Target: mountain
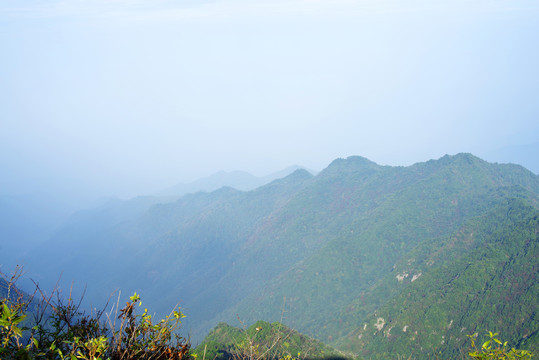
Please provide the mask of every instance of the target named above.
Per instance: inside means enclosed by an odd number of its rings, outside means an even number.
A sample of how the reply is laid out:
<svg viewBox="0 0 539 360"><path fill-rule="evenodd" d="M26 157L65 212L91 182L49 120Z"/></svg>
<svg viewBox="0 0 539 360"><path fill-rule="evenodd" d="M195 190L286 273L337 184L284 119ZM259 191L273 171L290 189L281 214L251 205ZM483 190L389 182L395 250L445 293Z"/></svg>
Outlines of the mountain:
<svg viewBox="0 0 539 360"><path fill-rule="evenodd" d="M0 195L0 252L3 256L0 259L0 270L9 273L16 266L18 261L26 256L27 252L49 238L55 229L68 217L72 207L67 200L57 198L48 194L34 194L30 195Z"/></svg>
<svg viewBox="0 0 539 360"><path fill-rule="evenodd" d="M309 254L282 273L268 280L263 289L254 292L227 312L228 320L236 313L250 322L256 318L275 320L275 309L282 307L285 297L291 314L288 325L327 342L346 336L347 332L357 327L362 318L374 312L392 294L378 293L363 305L362 301L383 277L393 272L395 265L417 246L454 233L469 219L478 216L499 203L519 194L521 184L531 189L532 193L524 192L533 204L537 205L537 177L518 166L507 172L510 167L491 165L469 155L464 154L403 168L382 168L360 159L339 160L323 171L309 189L310 196L303 196L301 202L317 194L317 203L305 207L299 221L315 226L300 233L309 235L306 240L323 239L316 252ZM298 243L289 236L277 245L280 253L289 254ZM280 238L273 238L271 246L275 246ZM328 314L340 314L328 321ZM520 184L515 188L505 188L511 184ZM269 251L265 246L259 256ZM348 178L345 173L358 172Z"/></svg>
<svg viewBox="0 0 539 360"><path fill-rule="evenodd" d="M518 197L497 205L483 214L468 221L452 235L437 238L417 246L395 265L392 271L369 292L365 294L363 301L383 295L392 299L362 319L363 324L339 342L340 347L373 359L384 359L393 354L432 355L434 349L446 358L457 358L469 348L469 340L466 335L477 333L483 335L490 330L503 334L505 340L517 347L539 350L539 319L536 312L537 306L539 263L539 211ZM357 300L352 306L361 306Z"/></svg>
<svg viewBox="0 0 539 360"><path fill-rule="evenodd" d="M190 193L195 193L201 191L211 192L223 187L231 187L238 190L249 191L266 184L272 181L286 176L294 172L295 170L302 169L300 166L294 165L277 172L262 177L258 177L243 171L234 171L230 172L220 171L207 177L199 179L189 183L179 183L170 188L163 191L161 195L181 196Z"/></svg>
<svg viewBox="0 0 539 360"><path fill-rule="evenodd" d="M74 213L63 225L53 232L48 241L38 244L22 262L26 270L37 269L32 274L32 279L40 283L43 288L51 290L64 280L64 287L79 293L83 293L87 282L94 280L93 275L101 273L106 276L107 271L113 271L116 265L114 249L118 249L127 244L122 242L123 234L117 233L115 229L124 227L128 229L130 225L154 206L178 199L168 196L140 196L129 200L111 199L96 208L83 210ZM21 279L21 283L29 289L33 289L33 283ZM96 270L95 265L106 260L107 264ZM100 304L102 300L95 298L95 305ZM112 292L110 290L105 299L109 297Z"/></svg>
<svg viewBox="0 0 539 360"><path fill-rule="evenodd" d="M282 359L288 356L292 358L311 359L345 360L346 358L344 354L318 341L296 331L278 322L270 323L263 321L258 321L247 328L237 328L224 323L220 323L210 331L204 340L194 351L197 357L218 360L227 360L241 358L255 358L265 354L264 358Z"/></svg>
<svg viewBox="0 0 539 360"><path fill-rule="evenodd" d="M463 294L482 293L470 307L452 308L450 320L433 310L432 325L422 327L430 333L441 334L442 328L462 323L465 328L499 331L513 341L533 349L538 348L534 335L539 327L529 310L538 308L537 277L537 236L533 237L533 220L539 204L539 177L519 165L488 163L470 154L459 154L404 167L382 166L358 156L335 160L315 177L303 169L248 192L225 187L210 193L188 194L173 202L149 205L119 222L109 221L108 215L88 220L83 227L73 223L60 231L28 259L28 273L44 286L53 286L63 270L62 283L65 288L73 281L86 286L86 300L96 306L118 288L125 297L135 291L141 294L146 305L165 315L178 302L188 316L184 324L196 343L219 322L233 323L238 316L246 323L281 321L307 335L368 357L378 353L412 355L425 359L433 344L442 345L448 354L456 349L456 334L449 332L441 339L423 334L416 322L430 319L425 311L436 305L445 310L440 293L449 276L461 275L455 289L447 292L452 304L472 301ZM399 345L384 344L385 338L361 333L362 328L371 329L381 316L387 324L390 319L402 329L413 324L404 314L415 314L417 337L397 337L396 325L390 332L389 343L400 341ZM523 305L504 313L503 297L491 289L504 289L516 282ZM478 259L490 267L494 263L508 271L502 273L473 271L466 274L466 266ZM525 319L513 327L506 322L496 323L481 315L486 312L494 318L508 315ZM507 252L480 251L493 244L507 244ZM520 256L532 265L521 267L518 261L503 265L502 259L516 259ZM520 238L518 230L526 223L528 237ZM479 301L481 297L495 299L493 303ZM474 234L473 242L461 234ZM384 324L378 335L390 328Z"/></svg>

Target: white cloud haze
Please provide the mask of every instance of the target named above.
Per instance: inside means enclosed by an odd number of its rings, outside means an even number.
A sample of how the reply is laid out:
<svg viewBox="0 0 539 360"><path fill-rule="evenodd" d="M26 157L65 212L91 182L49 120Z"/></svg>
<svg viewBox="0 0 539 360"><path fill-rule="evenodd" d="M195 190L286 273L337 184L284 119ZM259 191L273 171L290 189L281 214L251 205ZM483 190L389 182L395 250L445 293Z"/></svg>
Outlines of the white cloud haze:
<svg viewBox="0 0 539 360"><path fill-rule="evenodd" d="M465 150L480 155L507 145L533 143L539 139L539 71L539 48L534 45L539 34L539 9L536 1L395 1L297 0L135 1L125 0L15 1L0 2L0 164L2 193L37 191L46 185L69 189L89 189L103 195L135 196L222 170L240 169L263 175L295 163L319 170L336 157L362 155L382 164L405 165Z"/></svg>

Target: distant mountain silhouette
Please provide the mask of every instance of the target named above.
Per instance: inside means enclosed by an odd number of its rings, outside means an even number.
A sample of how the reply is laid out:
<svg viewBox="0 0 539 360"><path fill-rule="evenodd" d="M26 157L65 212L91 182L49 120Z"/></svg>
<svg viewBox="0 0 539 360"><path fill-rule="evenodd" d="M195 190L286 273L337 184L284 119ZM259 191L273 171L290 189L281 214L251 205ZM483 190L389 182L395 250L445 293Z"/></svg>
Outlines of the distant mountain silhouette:
<svg viewBox="0 0 539 360"><path fill-rule="evenodd" d="M266 184L272 181L286 176L298 169L303 168L296 165L262 177L258 177L243 171L231 171L233 172L220 171L207 177L199 179L189 183L180 183L161 192L160 195L166 195L181 196L190 193L194 193L201 191L211 192L225 186L231 187L238 190L249 191Z"/></svg>

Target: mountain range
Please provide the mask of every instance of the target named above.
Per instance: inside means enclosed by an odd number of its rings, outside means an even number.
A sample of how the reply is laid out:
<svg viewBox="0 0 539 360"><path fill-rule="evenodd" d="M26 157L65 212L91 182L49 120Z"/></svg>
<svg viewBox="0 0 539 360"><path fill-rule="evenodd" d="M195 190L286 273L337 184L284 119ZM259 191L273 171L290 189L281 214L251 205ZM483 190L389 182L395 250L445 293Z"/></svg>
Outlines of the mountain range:
<svg viewBox="0 0 539 360"><path fill-rule="evenodd" d="M171 187L160 192L159 195L172 196L181 196L190 193L195 193L200 191L211 192L225 186L244 191L249 191L266 184L272 181L286 176L299 169L303 169L300 166L294 165L268 175L260 177L256 176L244 171L231 171L233 172L220 171L209 176L187 183L179 183ZM307 170L314 174L313 170Z"/></svg>
<svg viewBox="0 0 539 360"><path fill-rule="evenodd" d="M498 331L514 344L539 350L539 323L536 318L539 294L538 285L539 180L537 175L518 165L488 163L470 154L458 154L405 167L382 166L359 156L336 160L315 176L302 168L285 177L245 192L226 186L211 192L187 194L174 201L160 203L142 198L91 211L75 215L47 241L35 249L26 259L27 274L46 288L58 283L66 290L75 280L74 293L85 291L86 303L101 307L116 289L124 296L140 292L145 304L163 315L179 302L187 316L184 326L197 343L219 322L279 321L310 336L365 358L387 358L399 355L427 358L436 351L453 356L462 352L467 334L479 331Z"/></svg>

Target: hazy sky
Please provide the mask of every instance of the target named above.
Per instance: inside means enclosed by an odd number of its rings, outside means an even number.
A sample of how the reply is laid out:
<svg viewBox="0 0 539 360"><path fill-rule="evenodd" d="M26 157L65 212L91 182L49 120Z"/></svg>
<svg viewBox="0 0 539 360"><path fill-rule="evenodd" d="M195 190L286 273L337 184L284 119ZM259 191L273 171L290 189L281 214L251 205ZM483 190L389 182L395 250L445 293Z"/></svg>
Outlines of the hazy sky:
<svg viewBox="0 0 539 360"><path fill-rule="evenodd" d="M337 158L360 154L380 164L405 165L462 151L480 155L505 146L533 143L539 141L539 1L501 0L387 0L144 0L1 0L0 11L0 195L54 188L125 197L149 193L222 170L243 170L262 176L296 163L318 171Z"/></svg>

